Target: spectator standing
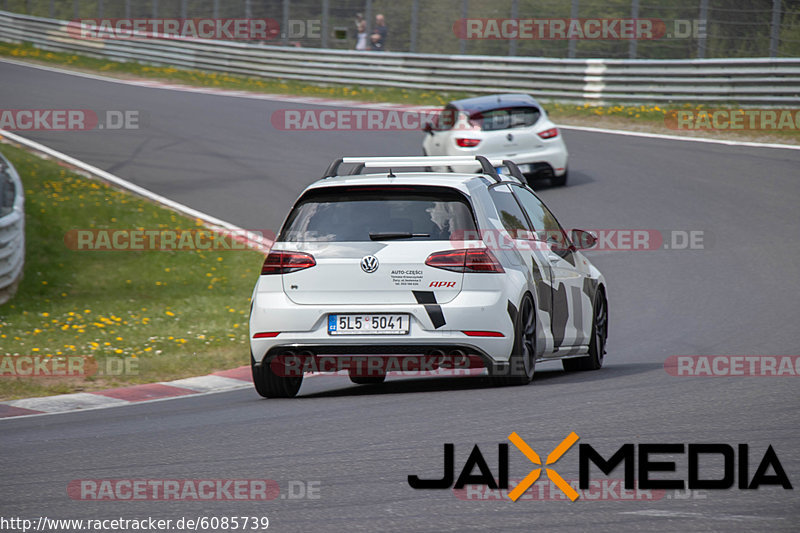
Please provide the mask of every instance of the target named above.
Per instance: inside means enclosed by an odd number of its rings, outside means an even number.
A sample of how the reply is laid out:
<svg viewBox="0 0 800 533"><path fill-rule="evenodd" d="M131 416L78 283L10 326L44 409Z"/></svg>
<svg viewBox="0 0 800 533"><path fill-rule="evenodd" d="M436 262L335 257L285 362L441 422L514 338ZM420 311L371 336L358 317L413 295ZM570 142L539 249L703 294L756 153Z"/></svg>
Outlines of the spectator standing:
<svg viewBox="0 0 800 533"><path fill-rule="evenodd" d="M356 33L356 45L355 49L363 51L370 49L367 40L367 24L362 14L357 12L355 24L357 32Z"/></svg>
<svg viewBox="0 0 800 533"><path fill-rule="evenodd" d="M388 31L386 24L384 14L378 14L375 18L376 25L370 37L371 45L373 51L385 51L386 40Z"/></svg>

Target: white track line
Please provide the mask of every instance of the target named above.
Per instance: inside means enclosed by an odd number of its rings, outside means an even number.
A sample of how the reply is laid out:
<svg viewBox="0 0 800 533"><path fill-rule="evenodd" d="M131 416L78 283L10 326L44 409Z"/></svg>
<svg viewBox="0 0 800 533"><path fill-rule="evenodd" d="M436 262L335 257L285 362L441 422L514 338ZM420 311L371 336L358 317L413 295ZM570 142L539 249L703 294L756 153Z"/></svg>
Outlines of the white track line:
<svg viewBox="0 0 800 533"><path fill-rule="evenodd" d="M783 149L800 150L800 145L792 145L773 143L765 143L707 138L700 138L696 137L642 132L638 132L579 126L559 125L561 129L569 129L588 132L641 137L669 140L688 141L706 143L719 144L731 146L741 146L761 148L770 148Z"/></svg>
<svg viewBox="0 0 800 533"><path fill-rule="evenodd" d="M1 62L100 81L142 87L240 98L301 103L320 106L335 107L347 106L359 108L396 109L403 104L361 102L346 100L328 99L304 96L282 95L250 92L239 90L231 90L189 86L141 79L128 80L81 72L44 65L33 64L4 58L0 58ZM596 133L620 135L656 139L706 143L730 146L743 146L757 148L800 150L800 145L794 145L775 143L765 143L651 133L580 126L559 125L564 129ZM421 109L430 109L430 107L417 106ZM413 106L406 108L412 110Z"/></svg>

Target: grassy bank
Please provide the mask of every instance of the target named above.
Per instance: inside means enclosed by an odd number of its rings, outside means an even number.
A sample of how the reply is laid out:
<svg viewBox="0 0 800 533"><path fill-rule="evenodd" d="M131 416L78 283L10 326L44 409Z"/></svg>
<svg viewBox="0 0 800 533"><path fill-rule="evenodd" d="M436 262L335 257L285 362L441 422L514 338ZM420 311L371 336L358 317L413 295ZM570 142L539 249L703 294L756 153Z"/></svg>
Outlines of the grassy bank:
<svg viewBox="0 0 800 533"><path fill-rule="evenodd" d="M65 233L77 229L193 229L200 224L148 201L71 172L57 164L6 144L0 144L0 151L13 162L22 180L26 195L27 252L24 277L16 297L0 308L0 355L24 355L48 357L93 356L101 369L133 368L128 375L100 375L84 378L44 378L30 379L0 377L0 400L97 389L120 385L160 381L202 374L248 364L247 321L250 293L264 256L251 250L196 251L72 251L65 243ZM116 359L119 364L108 365L107 359Z"/></svg>

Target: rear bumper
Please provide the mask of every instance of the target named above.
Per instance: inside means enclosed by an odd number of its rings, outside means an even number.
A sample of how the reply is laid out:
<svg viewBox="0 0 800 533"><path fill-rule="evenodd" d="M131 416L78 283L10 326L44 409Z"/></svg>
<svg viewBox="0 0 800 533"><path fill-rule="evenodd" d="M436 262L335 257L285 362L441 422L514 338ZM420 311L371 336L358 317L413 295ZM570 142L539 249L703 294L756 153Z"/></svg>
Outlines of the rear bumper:
<svg viewBox="0 0 800 533"><path fill-rule="evenodd" d="M531 151L520 151L512 153L482 153L480 147L463 149L458 147L450 147L444 155L453 156L472 156L479 154L492 158L499 158L510 159L518 165L537 164L550 166L554 175L559 176L563 175L566 171L568 160L568 153L565 144L560 136L547 142L539 149ZM458 166L458 171L466 171L467 166ZM434 166L434 170L444 172L448 170ZM469 170L477 171L481 168L477 165Z"/></svg>
<svg viewBox="0 0 800 533"><path fill-rule="evenodd" d="M549 167L554 175L561 176L566 172L568 157L566 147L560 138L547 144L544 148L540 150L516 154L509 158L519 165L531 165L535 167L532 173L537 173Z"/></svg>
<svg viewBox="0 0 800 533"><path fill-rule="evenodd" d="M268 356L284 351L309 351L317 355L393 355L400 354L425 355L434 350L450 351L458 350L481 357L485 362L502 363L507 361L513 345L514 326L508 312L508 300L501 291L463 291L450 302L439 305L445 324L436 328L426 306L417 304L369 305L299 305L289 300L283 292L260 292L254 300L250 320L250 344L254 359L258 363ZM407 313L412 318L408 335L328 335L327 316L333 313ZM502 333L503 337L482 337L468 336L462 331L490 331ZM252 338L258 332L279 332L277 336L268 338Z"/></svg>

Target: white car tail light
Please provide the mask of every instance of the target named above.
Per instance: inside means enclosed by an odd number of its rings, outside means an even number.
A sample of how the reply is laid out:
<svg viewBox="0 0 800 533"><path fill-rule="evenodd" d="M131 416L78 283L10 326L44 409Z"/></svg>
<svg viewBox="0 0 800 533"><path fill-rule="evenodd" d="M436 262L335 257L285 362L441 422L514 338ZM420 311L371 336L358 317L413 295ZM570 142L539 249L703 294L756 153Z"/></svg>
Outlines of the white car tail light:
<svg viewBox="0 0 800 533"><path fill-rule="evenodd" d="M309 268L315 266L316 262L313 256L309 254L299 252L281 251L273 251L268 254L263 264L261 273L262 275L283 274L289 273Z"/></svg>
<svg viewBox="0 0 800 533"><path fill-rule="evenodd" d="M481 141L480 139L466 138L456 138L456 144L460 147L474 147L478 145Z"/></svg>
<svg viewBox="0 0 800 533"><path fill-rule="evenodd" d="M554 138L558 136L558 129L556 128L552 128L538 133L539 136L543 139L549 139Z"/></svg>
<svg viewBox="0 0 800 533"><path fill-rule="evenodd" d="M503 273L504 269L492 253L487 248L480 248L478 249L465 249L451 250L433 253L427 259L425 263L428 266L456 272L473 273Z"/></svg>

